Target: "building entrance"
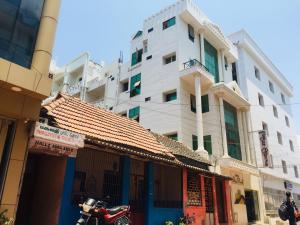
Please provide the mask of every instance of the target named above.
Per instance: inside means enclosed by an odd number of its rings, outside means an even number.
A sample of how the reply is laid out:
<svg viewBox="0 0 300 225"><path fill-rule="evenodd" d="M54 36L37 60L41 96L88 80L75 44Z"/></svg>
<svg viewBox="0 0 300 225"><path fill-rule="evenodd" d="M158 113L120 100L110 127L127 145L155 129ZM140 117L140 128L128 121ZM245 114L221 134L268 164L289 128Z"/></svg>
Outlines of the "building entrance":
<svg viewBox="0 0 300 225"><path fill-rule="evenodd" d="M63 189L66 161L66 157L59 157L47 155L29 153L24 174L22 187L19 202L15 225L41 225L39 224L48 225L58 224L58 213L60 209L61 195Z"/></svg>
<svg viewBox="0 0 300 225"><path fill-rule="evenodd" d="M248 222L252 222L257 221L260 219L259 210L258 194L257 191L249 190L245 190L245 200L247 212Z"/></svg>

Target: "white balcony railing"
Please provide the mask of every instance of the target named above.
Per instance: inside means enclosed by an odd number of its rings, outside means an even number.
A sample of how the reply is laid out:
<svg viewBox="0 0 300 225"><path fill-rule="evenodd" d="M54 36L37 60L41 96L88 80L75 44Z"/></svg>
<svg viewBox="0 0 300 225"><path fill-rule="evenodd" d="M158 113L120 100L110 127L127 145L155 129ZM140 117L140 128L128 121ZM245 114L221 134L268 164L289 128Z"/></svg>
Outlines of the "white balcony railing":
<svg viewBox="0 0 300 225"><path fill-rule="evenodd" d="M81 90L82 86L82 82L81 81L73 85L70 85L67 89L67 93L71 95L73 95L78 94Z"/></svg>

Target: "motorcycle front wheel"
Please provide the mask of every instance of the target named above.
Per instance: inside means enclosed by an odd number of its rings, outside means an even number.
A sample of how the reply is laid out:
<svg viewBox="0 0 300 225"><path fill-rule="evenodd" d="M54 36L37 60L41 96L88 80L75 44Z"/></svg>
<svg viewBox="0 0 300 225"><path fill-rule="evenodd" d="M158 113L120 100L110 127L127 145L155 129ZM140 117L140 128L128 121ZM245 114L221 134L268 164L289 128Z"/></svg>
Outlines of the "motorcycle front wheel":
<svg viewBox="0 0 300 225"><path fill-rule="evenodd" d="M114 225L129 225L129 218L125 216L124 216L120 218L119 218L115 221Z"/></svg>

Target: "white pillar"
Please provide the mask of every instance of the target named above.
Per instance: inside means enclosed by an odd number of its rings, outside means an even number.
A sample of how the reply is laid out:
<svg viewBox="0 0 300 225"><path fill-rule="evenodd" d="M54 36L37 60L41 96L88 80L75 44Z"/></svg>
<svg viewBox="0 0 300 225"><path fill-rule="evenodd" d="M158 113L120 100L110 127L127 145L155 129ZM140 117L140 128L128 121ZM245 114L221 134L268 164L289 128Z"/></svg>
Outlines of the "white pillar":
<svg viewBox="0 0 300 225"><path fill-rule="evenodd" d="M63 87L61 91L64 93L68 93L67 92L69 85L69 74L67 70L67 68L66 66L64 73L63 83Z"/></svg>
<svg viewBox="0 0 300 225"><path fill-rule="evenodd" d="M245 145L244 134L245 136L244 132L245 134L244 130L242 110L241 109L237 109L237 113L238 127L239 132L240 146L241 153L242 157L242 161L247 161L247 155Z"/></svg>
<svg viewBox="0 0 300 225"><path fill-rule="evenodd" d="M225 121L224 106L223 97L221 96L219 96L219 107L221 122L221 130L222 136L223 152L224 150L223 154L223 158L224 157L228 158L229 157L228 152L227 140L226 131Z"/></svg>
<svg viewBox="0 0 300 225"><path fill-rule="evenodd" d="M224 51L222 48L220 52L221 62L220 61L221 65L220 78L220 82L225 82L225 61L224 57L225 57Z"/></svg>
<svg viewBox="0 0 300 225"><path fill-rule="evenodd" d="M202 31L200 34L200 60L201 64L205 66L205 57L204 42L204 34Z"/></svg>
<svg viewBox="0 0 300 225"><path fill-rule="evenodd" d="M201 93L201 84L200 75L195 75L195 88L196 106L196 125L197 131L198 147L197 152L199 152L201 154L207 154L207 158L208 157L208 153L207 152L204 148L203 137L203 127L202 112Z"/></svg>
<svg viewBox="0 0 300 225"><path fill-rule="evenodd" d="M251 157L249 145L249 135L248 131L247 118L246 111L242 111L243 127L244 133L243 131L244 135L244 140L246 153L247 159L247 163L250 164L251 164L252 160L251 162Z"/></svg>
<svg viewBox="0 0 300 225"><path fill-rule="evenodd" d="M253 136L253 132L251 132L252 128L251 126L250 109L246 111L245 114L246 123L247 127L248 135L249 150L251 162L252 165L257 166L256 163L257 163L256 160L256 154L254 144Z"/></svg>

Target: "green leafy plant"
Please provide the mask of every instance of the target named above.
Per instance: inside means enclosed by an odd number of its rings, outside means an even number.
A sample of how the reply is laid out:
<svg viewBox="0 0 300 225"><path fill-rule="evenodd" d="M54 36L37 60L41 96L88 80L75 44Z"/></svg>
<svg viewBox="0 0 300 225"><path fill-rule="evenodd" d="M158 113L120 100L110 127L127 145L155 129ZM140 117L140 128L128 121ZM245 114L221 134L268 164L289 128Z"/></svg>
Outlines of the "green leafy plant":
<svg viewBox="0 0 300 225"><path fill-rule="evenodd" d="M179 221L178 225L189 225L194 223L195 222L195 218L192 216L187 215L179 219Z"/></svg>
<svg viewBox="0 0 300 225"><path fill-rule="evenodd" d="M165 225L174 225L172 221L167 221L166 220Z"/></svg>
<svg viewBox="0 0 300 225"><path fill-rule="evenodd" d="M3 210L5 211L0 212L0 224L3 225L8 225L12 224L13 220L12 218L9 218L6 216L7 210Z"/></svg>

